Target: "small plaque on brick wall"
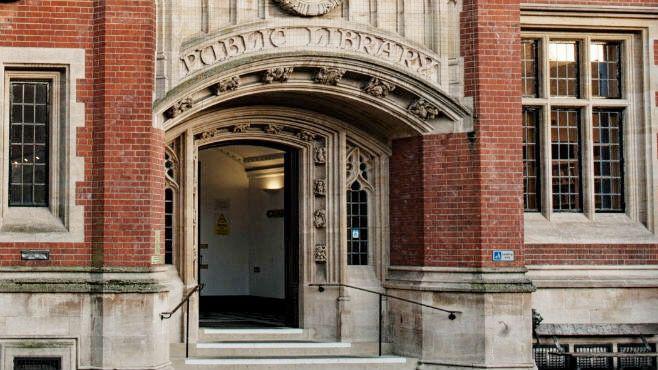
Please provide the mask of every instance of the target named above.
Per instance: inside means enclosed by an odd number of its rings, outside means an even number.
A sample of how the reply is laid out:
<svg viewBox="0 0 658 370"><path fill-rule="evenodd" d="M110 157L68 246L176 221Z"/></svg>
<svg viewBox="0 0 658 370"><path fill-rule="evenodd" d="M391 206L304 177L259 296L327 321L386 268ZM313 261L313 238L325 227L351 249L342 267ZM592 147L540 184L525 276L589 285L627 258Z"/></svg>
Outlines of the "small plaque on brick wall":
<svg viewBox="0 0 658 370"><path fill-rule="evenodd" d="M495 262L511 262L515 260L515 256L514 251L506 250L494 250L492 253L492 260Z"/></svg>
<svg viewBox="0 0 658 370"><path fill-rule="evenodd" d="M21 250L21 259L24 260L49 260L49 250Z"/></svg>

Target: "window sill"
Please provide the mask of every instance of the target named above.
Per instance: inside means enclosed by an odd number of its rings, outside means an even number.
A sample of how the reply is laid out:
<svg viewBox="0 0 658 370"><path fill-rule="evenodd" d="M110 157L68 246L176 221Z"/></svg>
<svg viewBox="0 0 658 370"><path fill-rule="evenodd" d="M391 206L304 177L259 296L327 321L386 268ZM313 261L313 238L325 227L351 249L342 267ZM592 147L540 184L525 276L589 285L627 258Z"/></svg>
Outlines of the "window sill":
<svg viewBox="0 0 658 370"><path fill-rule="evenodd" d="M550 222L541 213L525 213L524 220L525 244L610 244L614 243L625 244L641 244L658 243L658 237L647 229L643 224L634 221L624 214L597 214L594 220L588 219L585 215L577 213L563 213L553 214Z"/></svg>
<svg viewBox="0 0 658 370"><path fill-rule="evenodd" d="M13 207L6 210L0 229L0 241L4 241L8 239L12 241L33 241L46 239L50 239L57 235L68 234L68 230L59 218L52 214L48 208L26 207Z"/></svg>

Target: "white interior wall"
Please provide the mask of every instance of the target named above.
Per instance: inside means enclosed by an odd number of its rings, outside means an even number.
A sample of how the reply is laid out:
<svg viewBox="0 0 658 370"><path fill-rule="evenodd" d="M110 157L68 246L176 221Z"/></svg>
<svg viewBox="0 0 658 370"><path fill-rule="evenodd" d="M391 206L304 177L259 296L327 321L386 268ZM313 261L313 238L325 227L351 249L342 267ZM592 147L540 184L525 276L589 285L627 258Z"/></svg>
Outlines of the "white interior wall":
<svg viewBox="0 0 658 370"><path fill-rule="evenodd" d="M200 230L200 244L208 244L208 248L199 250L202 257L202 263L208 265L208 269L201 269L201 282L206 284L201 295L249 295L284 299L284 296L284 218L267 218L267 211L284 208L284 191L265 191L261 189L269 186L273 177L248 177L243 165L216 148L200 151L201 168L200 211L201 215ZM229 235L217 235L214 228L218 218L222 214L228 219L230 230ZM283 174L279 174L275 182L283 183ZM260 272L255 272L255 267L259 268Z"/></svg>
<svg viewBox="0 0 658 370"><path fill-rule="evenodd" d="M266 191L262 190L272 180L283 185L283 174L262 178L252 177L250 183L249 199L250 205L250 215L252 230L250 244L250 287L251 295L281 299L285 298L284 284L285 274L284 231L284 217L267 218L267 210L284 209L284 190L274 191ZM253 267L260 267L260 272L256 273Z"/></svg>

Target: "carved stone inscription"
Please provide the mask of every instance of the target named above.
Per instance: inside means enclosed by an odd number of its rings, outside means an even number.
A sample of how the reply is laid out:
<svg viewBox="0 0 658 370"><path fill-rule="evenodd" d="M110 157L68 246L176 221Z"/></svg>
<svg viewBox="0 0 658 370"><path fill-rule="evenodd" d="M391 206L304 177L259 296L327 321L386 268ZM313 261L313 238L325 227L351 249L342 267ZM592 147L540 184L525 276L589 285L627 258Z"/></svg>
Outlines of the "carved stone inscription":
<svg viewBox="0 0 658 370"><path fill-rule="evenodd" d="M270 50L302 47L310 49L333 50L339 50L362 54L392 63L435 82L440 84L440 61L433 57L411 46L380 36L366 32L334 27L310 27L293 26L289 27L263 29L221 38L201 46L184 51L181 57L181 66L185 76L208 67L242 55Z"/></svg>

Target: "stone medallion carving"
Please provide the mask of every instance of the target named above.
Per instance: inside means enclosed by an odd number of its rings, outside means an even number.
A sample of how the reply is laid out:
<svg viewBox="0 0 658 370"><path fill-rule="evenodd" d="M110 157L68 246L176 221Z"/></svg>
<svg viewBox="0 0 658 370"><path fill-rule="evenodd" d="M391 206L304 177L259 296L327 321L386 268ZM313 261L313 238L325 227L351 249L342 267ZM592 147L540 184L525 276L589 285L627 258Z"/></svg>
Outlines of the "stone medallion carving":
<svg viewBox="0 0 658 370"><path fill-rule="evenodd" d="M319 209L314 212L313 217L313 223L314 227L319 229L327 227L326 226L326 210L322 209Z"/></svg>
<svg viewBox="0 0 658 370"><path fill-rule="evenodd" d="M315 78L316 82L327 85L337 85L340 81L345 73L345 69L327 67L323 67L318 73Z"/></svg>
<svg viewBox="0 0 658 370"><path fill-rule="evenodd" d="M314 180L314 194L317 196L322 197L326 196L327 188L325 179L318 179Z"/></svg>
<svg viewBox="0 0 658 370"><path fill-rule="evenodd" d="M378 98L384 98L388 96L390 92L394 91L396 87L393 83L381 80L378 78L372 78L365 87L364 90L367 93Z"/></svg>
<svg viewBox="0 0 658 370"><path fill-rule="evenodd" d="M343 0L275 0L281 8L290 13L297 15L310 17L324 15L341 4Z"/></svg>
<svg viewBox="0 0 658 370"><path fill-rule="evenodd" d="M169 119L174 118L188 110L192 108L193 105L193 101L191 97L187 97L178 101L164 112L165 117Z"/></svg>
<svg viewBox="0 0 658 370"><path fill-rule="evenodd" d="M210 87L211 90L214 95L219 95L223 92L232 91L236 91L240 84L240 79L237 75L231 78L225 79L214 85Z"/></svg>
<svg viewBox="0 0 658 370"><path fill-rule="evenodd" d="M263 76L263 81L266 83L271 83L275 81L282 82L287 82L294 69L293 67L276 67L267 70Z"/></svg>
<svg viewBox="0 0 658 370"><path fill-rule="evenodd" d="M421 98L416 101L410 105L408 109L410 113L424 120L430 120L434 119L438 116L440 112L438 108L424 99Z"/></svg>
<svg viewBox="0 0 658 370"><path fill-rule="evenodd" d="M322 244L319 244L315 246L314 256L315 262L319 264L323 264L327 262L327 249L326 245Z"/></svg>

